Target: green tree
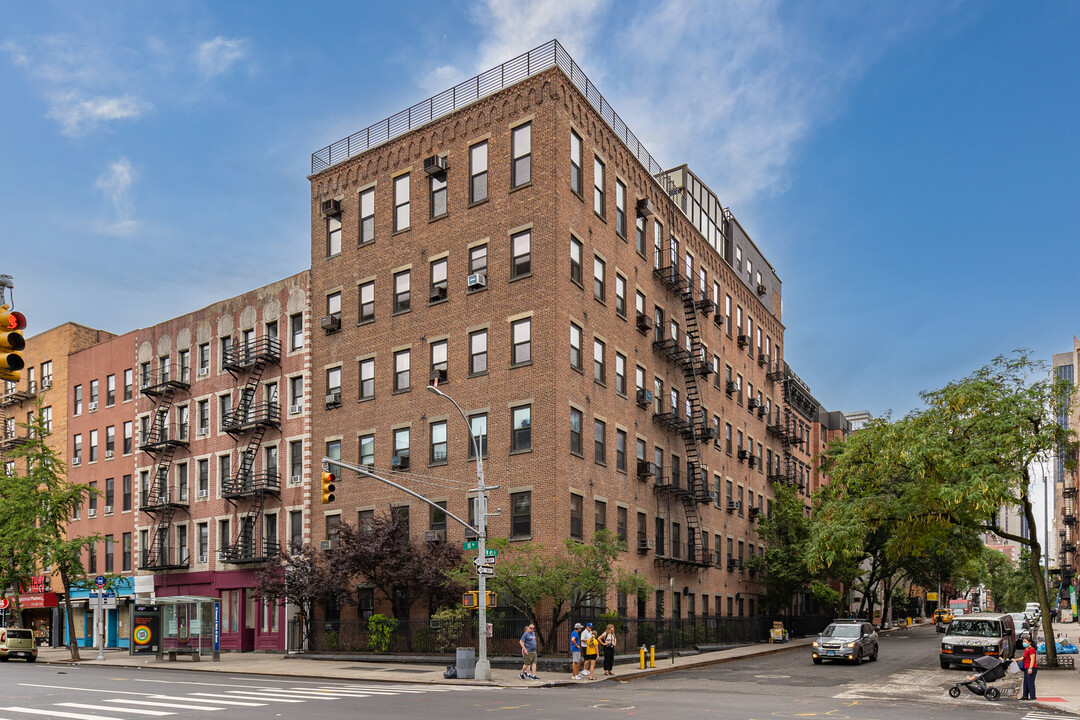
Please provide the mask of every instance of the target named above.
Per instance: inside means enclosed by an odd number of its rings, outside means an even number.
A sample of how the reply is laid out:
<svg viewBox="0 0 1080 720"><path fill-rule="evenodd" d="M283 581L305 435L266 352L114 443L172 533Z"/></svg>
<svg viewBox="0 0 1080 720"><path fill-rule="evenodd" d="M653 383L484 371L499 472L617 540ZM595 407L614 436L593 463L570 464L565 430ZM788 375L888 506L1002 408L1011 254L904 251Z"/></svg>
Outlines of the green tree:
<svg viewBox="0 0 1080 720"><path fill-rule="evenodd" d="M488 545L499 549L499 572L487 581L487 587L537 626L538 642L546 649L561 625L580 611L584 604L604 599L612 588L629 596L645 597L655 589L644 577L615 566L615 561L625 544L607 529L594 534L591 544L567 539L564 554L549 553L540 543L510 543L504 539L492 539ZM470 584L476 574L471 562L460 565L455 574L461 584ZM550 629L547 635L543 635L545 627Z"/></svg>
<svg viewBox="0 0 1080 720"><path fill-rule="evenodd" d="M760 571L761 576L759 582L766 591L761 601L762 609L772 614L790 610L795 595L811 584L817 577L810 569L806 552L810 536L811 521L805 511L805 505L792 486L778 484L770 514L759 522L756 532L765 544L764 556L752 555L747 562L748 568Z"/></svg>
<svg viewBox="0 0 1080 720"><path fill-rule="evenodd" d="M44 395L39 395L33 412L27 422L18 425L27 430L27 439L7 456L15 462L16 474L4 476L0 481L0 551L19 565L6 571L9 576L25 580L38 568L47 568L50 573L60 578L64 593L70 655L73 661L81 660L76 638L71 598L71 587L84 586L86 573L81 559L86 549L102 539L100 535L68 537L66 531L67 523L94 492L86 485L71 482L66 479L64 463L46 442L50 434L43 419ZM20 466L26 467L26 474L20 475L17 471Z"/></svg>
<svg viewBox="0 0 1080 720"><path fill-rule="evenodd" d="M282 551L277 558L267 563L254 577L254 590L260 599L289 603L296 607L302 634L301 647L309 649L312 630L313 613L315 604L330 601L345 594L345 579L327 560L326 553L308 544L297 544L288 551Z"/></svg>

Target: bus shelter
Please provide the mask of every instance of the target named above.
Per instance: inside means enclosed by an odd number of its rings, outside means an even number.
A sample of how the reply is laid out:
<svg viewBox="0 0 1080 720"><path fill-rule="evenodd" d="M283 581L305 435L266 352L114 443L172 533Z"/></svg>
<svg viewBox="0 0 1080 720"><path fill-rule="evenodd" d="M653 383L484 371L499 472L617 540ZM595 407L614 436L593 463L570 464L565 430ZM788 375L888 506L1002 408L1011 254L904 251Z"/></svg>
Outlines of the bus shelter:
<svg viewBox="0 0 1080 720"><path fill-rule="evenodd" d="M207 658L216 661L220 656L220 598L197 596L157 597L155 602L160 614L160 655L168 655L172 660L178 655L189 655L196 659Z"/></svg>

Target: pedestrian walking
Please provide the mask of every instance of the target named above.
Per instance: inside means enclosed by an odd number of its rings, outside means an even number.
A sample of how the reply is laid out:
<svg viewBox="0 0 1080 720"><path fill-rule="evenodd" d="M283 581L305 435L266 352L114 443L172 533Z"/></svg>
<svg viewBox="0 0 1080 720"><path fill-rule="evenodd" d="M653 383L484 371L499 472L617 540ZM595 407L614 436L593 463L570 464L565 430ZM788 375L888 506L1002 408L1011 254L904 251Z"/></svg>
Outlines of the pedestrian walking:
<svg viewBox="0 0 1080 720"><path fill-rule="evenodd" d="M1035 679L1037 674L1037 655L1036 650L1032 642L1025 638L1023 641L1024 649L1022 657L1023 663L1023 686L1021 700L1037 700Z"/></svg>
<svg viewBox="0 0 1080 720"><path fill-rule="evenodd" d="M581 631L583 627L581 623L576 623L570 637L572 669L572 679L577 680L581 679L580 673L582 658Z"/></svg>
<svg viewBox="0 0 1080 720"><path fill-rule="evenodd" d="M585 671L582 673L587 676L589 680L595 680L595 667L598 655L599 645L598 639L594 632L592 623L587 623L585 629L582 633L582 643L585 653Z"/></svg>
<svg viewBox="0 0 1080 720"><path fill-rule="evenodd" d="M616 645L616 638L615 629L613 624L609 624L600 638L600 644L602 648L604 658L603 660L604 674L610 676L614 676L613 667Z"/></svg>
<svg viewBox="0 0 1080 720"><path fill-rule="evenodd" d="M520 675L520 679L540 679L536 676L537 648L537 641L534 624L530 623L526 628L519 641L521 647L523 659L523 665Z"/></svg>

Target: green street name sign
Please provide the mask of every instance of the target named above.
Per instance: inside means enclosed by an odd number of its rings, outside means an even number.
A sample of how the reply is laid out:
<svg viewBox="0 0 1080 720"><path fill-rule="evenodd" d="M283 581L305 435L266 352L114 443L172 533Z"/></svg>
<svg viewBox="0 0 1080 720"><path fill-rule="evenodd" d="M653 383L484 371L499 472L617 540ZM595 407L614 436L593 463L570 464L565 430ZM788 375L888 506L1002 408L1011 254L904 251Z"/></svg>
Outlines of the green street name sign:
<svg viewBox="0 0 1080 720"><path fill-rule="evenodd" d="M465 541L462 546L464 550L478 550L478 541ZM498 553L497 549L491 548L485 548L485 557L497 557Z"/></svg>

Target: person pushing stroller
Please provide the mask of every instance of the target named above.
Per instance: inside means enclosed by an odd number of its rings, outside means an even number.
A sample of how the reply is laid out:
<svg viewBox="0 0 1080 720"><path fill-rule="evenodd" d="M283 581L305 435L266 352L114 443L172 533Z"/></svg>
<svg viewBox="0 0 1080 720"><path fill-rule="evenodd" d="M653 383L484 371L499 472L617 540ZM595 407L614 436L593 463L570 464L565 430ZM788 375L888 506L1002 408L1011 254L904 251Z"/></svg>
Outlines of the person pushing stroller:
<svg viewBox="0 0 1080 720"><path fill-rule="evenodd" d="M1011 661L992 656L984 656L974 660L973 665L978 668L979 672L963 681L958 682L948 690L950 697L955 698L959 697L961 693L960 686L965 687L975 695L984 696L987 700L994 701L1000 697L1001 693L999 688L990 686L990 684L1005 677Z"/></svg>

